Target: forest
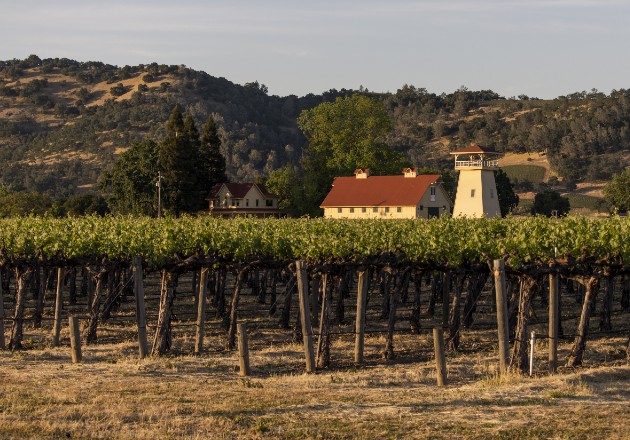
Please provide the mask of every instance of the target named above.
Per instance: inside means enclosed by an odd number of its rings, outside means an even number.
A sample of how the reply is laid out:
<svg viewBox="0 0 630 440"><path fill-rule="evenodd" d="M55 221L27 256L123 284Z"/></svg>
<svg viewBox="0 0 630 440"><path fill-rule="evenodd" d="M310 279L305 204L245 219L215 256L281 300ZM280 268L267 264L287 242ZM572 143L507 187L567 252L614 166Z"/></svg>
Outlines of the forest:
<svg viewBox="0 0 630 440"><path fill-rule="evenodd" d="M307 139L298 127L297 120L301 112L341 97L361 95L383 102L392 121L392 129L383 140L391 149L403 155L412 166L451 170L449 150L475 142L505 152L541 152L547 155L551 166L568 187L583 181L608 180L628 164L630 144L630 90L620 89L606 94L593 89L547 100L526 96L504 97L490 90L472 91L463 86L451 93L437 94L412 85L404 85L395 92L375 93L362 87L358 90L334 89L318 94L281 96L269 95L266 85L255 81L241 85L184 66L151 64L119 67L97 62L81 62L63 58L45 59L33 55L23 60L0 61L0 158L5 166L0 169L0 186L15 192L35 192L62 199L90 191L123 151L146 137L159 142L165 136L164 123L177 103L201 125L211 116L216 122L229 181L251 181L266 177L271 171L287 166L297 166L307 146Z"/></svg>

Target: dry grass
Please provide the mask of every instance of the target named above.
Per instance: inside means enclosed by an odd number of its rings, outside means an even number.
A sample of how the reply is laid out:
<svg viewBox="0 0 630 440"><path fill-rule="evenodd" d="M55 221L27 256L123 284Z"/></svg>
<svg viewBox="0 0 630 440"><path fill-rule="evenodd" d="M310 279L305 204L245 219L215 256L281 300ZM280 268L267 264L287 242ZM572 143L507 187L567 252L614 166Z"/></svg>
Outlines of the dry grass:
<svg viewBox="0 0 630 440"><path fill-rule="evenodd" d="M511 375L500 378L496 372L496 355L490 346L474 352L452 353L447 357L450 386L437 388L429 336L396 336L397 360L386 362L379 358L385 340L381 337L367 338L365 366L352 366L352 340L337 339L332 346L333 369L312 375L304 375L302 349L299 344L274 342L265 334L254 330L250 335L253 376L239 378L236 354L222 350L221 336L209 334L208 351L201 357L191 357L192 337L178 337L175 356L137 360L133 341L84 347L84 363L72 365L68 346L54 349L41 347L14 353L0 352L0 438L437 438L622 438L627 435L627 421L630 414L630 367L610 352L624 346L622 337L593 343L588 355L600 365L601 356L610 358L605 366L565 371L551 377L544 373L543 346L539 347L541 360L534 378ZM32 346L40 346L37 338L47 333L29 332ZM463 342L465 347L475 346L472 338ZM103 328L102 335L122 329Z"/></svg>

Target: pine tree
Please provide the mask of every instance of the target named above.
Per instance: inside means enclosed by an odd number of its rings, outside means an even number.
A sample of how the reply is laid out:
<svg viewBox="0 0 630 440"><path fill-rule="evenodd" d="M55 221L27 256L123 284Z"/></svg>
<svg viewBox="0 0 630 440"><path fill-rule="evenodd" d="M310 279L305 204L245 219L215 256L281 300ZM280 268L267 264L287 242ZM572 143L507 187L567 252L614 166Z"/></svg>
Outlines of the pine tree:
<svg viewBox="0 0 630 440"><path fill-rule="evenodd" d="M163 195L164 207L170 210L176 215L185 212L194 212L199 209L203 200L199 201L198 180L197 172L199 165L198 133L193 119L188 114L185 122L179 104L173 110L166 124L166 136L160 144L158 157L160 169L164 178L163 187Z"/></svg>
<svg viewBox="0 0 630 440"><path fill-rule="evenodd" d="M199 188L204 192L203 196L205 197L211 189L214 184L227 181L226 170L226 162L224 157L221 153L221 141L219 137L215 120L211 117L209 117L204 127L200 143L200 150L201 162L204 170L201 174L203 179L200 183Z"/></svg>

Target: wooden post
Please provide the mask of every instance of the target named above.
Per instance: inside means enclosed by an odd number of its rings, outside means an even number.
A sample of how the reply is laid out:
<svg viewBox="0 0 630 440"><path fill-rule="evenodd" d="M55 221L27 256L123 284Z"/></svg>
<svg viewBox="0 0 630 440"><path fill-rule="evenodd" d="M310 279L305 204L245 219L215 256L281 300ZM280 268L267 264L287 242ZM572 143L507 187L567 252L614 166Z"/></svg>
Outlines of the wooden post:
<svg viewBox="0 0 630 440"><path fill-rule="evenodd" d="M57 273L57 279L56 294L55 307L54 318L53 333L52 346L57 348L60 344L61 318L63 303L63 284L64 270L59 266Z"/></svg>
<svg viewBox="0 0 630 440"><path fill-rule="evenodd" d="M554 374L557 370L557 359L559 312L559 279L555 264L550 265L549 284L549 320L548 324L549 350L548 356L549 366L549 371Z"/></svg>
<svg viewBox="0 0 630 440"><path fill-rule="evenodd" d="M5 343L4 318L4 314L3 291L3 283L2 272L0 269L0 349L4 350L6 348Z"/></svg>
<svg viewBox="0 0 630 440"><path fill-rule="evenodd" d="M81 346L80 334L79 325L79 319L72 315L69 315L68 318L69 322L70 334L71 349L72 355L72 363L80 363L82 359Z"/></svg>
<svg viewBox="0 0 630 440"><path fill-rule="evenodd" d="M302 332L304 344L306 367L306 373L312 373L315 369L315 361L312 330L310 318L308 284L308 279L303 260L296 261L296 266L298 285L299 304L300 310Z"/></svg>
<svg viewBox="0 0 630 440"><path fill-rule="evenodd" d="M509 361L509 336L507 304L507 294L505 278L505 268L503 259L494 260L494 271L497 312L498 335L499 341L499 355L500 373L503 374L508 371Z"/></svg>
<svg viewBox="0 0 630 440"><path fill-rule="evenodd" d="M199 288L197 306L198 310L196 328L196 335L194 351L194 355L200 355L203 348L203 343L205 328L206 307L207 285L207 277L208 269L203 267L199 279Z"/></svg>
<svg viewBox="0 0 630 440"><path fill-rule="evenodd" d="M136 313L138 333L139 353L140 359L144 358L148 355L149 351L147 339L146 322L146 314L144 294L143 284L142 257L137 256L133 258L134 289L136 306Z"/></svg>
<svg viewBox="0 0 630 440"><path fill-rule="evenodd" d="M442 326L445 330L449 327L450 319L450 301L451 279L451 272L445 272L444 275L442 287Z"/></svg>
<svg viewBox="0 0 630 440"><path fill-rule="evenodd" d="M529 374L531 378L533 376L534 362L535 351L536 335L535 330L531 332L530 345L530 349L529 370Z"/></svg>
<svg viewBox="0 0 630 440"><path fill-rule="evenodd" d="M437 386L445 386L447 382L446 362L445 357L444 343L443 330L441 327L434 327L433 332L434 348L436 364L437 376Z"/></svg>
<svg viewBox="0 0 630 440"><path fill-rule="evenodd" d="M3 283L2 272L0 269L0 349L4 350L6 348L5 343L4 318L4 314L3 291Z"/></svg>
<svg viewBox="0 0 630 440"><path fill-rule="evenodd" d="M250 374L249 354L248 349L247 328L246 323L240 323L237 325L238 345L239 360L240 370L240 376L249 376Z"/></svg>
<svg viewBox="0 0 630 440"><path fill-rule="evenodd" d="M356 322L355 327L355 358L354 356L355 363L362 363L364 354L365 321L366 317L366 308L369 279L369 273L367 270L359 271L358 277L357 300Z"/></svg>

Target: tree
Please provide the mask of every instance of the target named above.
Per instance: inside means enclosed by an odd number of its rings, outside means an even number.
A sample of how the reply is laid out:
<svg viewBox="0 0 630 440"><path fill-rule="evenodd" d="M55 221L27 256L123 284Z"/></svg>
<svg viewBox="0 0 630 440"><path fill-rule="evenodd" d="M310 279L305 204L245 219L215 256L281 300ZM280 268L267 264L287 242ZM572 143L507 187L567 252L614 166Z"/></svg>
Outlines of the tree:
<svg viewBox="0 0 630 440"><path fill-rule="evenodd" d="M298 125L309 141L308 154L313 157L324 159L323 163L329 171L335 175L349 175L357 168L369 168L373 174L398 173L404 164L403 155L389 148L384 141L385 136L392 130L392 122L383 103L364 96L355 94L347 97L340 97L331 103L323 103L312 109L303 111L298 118Z"/></svg>
<svg viewBox="0 0 630 440"><path fill-rule="evenodd" d="M186 123L178 104L173 110L166 124L166 136L159 145L158 154L159 169L164 177L163 189L164 207L170 210L176 215L185 212L196 212L203 203L199 196L198 184L199 180L199 142L198 133L192 117L186 116Z"/></svg>
<svg viewBox="0 0 630 440"><path fill-rule="evenodd" d="M130 149L123 153L109 172L105 172L99 183L100 190L106 194L109 207L112 212L123 214L146 215L155 215L157 208L156 180L158 172L158 144L149 139L133 144Z"/></svg>
<svg viewBox="0 0 630 440"><path fill-rule="evenodd" d="M495 172L495 180L497 191L497 196L499 203L501 213L503 218L511 212L519 205L519 196L514 191L514 187L506 173L500 169Z"/></svg>
<svg viewBox="0 0 630 440"><path fill-rule="evenodd" d="M562 197L558 192L548 189L535 195L534 202L531 211L531 215L543 215L549 217L554 216L566 216L570 209L570 202L566 197Z"/></svg>
<svg viewBox="0 0 630 440"><path fill-rule="evenodd" d="M69 197L63 204L63 209L66 211L67 215L73 216L94 215L103 216L109 212L109 209L106 201L102 196L94 194L79 194Z"/></svg>
<svg viewBox="0 0 630 440"><path fill-rule="evenodd" d="M288 215L297 216L309 211L308 207L304 206L304 182L300 174L296 171L294 167L289 164L281 168L271 171L264 182L265 187L269 192L278 196L279 200L279 208Z"/></svg>
<svg viewBox="0 0 630 440"><path fill-rule="evenodd" d="M221 152L221 140L218 134L218 130L215 120L210 116L204 126L200 141L200 161L203 168L202 179L200 186L205 197L214 184L227 181L226 170L226 162L224 157Z"/></svg>
<svg viewBox="0 0 630 440"><path fill-rule="evenodd" d="M40 216L50 214L48 215L58 216L63 214L57 202L53 201L50 197L44 194L36 192L12 192L8 191L0 194L0 217L11 217L33 215Z"/></svg>
<svg viewBox="0 0 630 440"><path fill-rule="evenodd" d="M384 139L392 130L392 122L383 103L364 96L355 94L347 97L339 97L333 102L323 103L309 110L302 111L297 122L309 142L305 158L301 164L303 171L304 202L309 208L303 213L320 214L319 205L327 193L335 176L351 175L356 168L369 168L373 175L399 173L405 164L404 156L400 152L392 150L385 144Z"/></svg>
<svg viewBox="0 0 630 440"><path fill-rule="evenodd" d="M615 209L620 212L627 212L630 208L630 168L625 169L627 170L613 176L612 181L607 185L603 189L605 197L613 207Z"/></svg>

